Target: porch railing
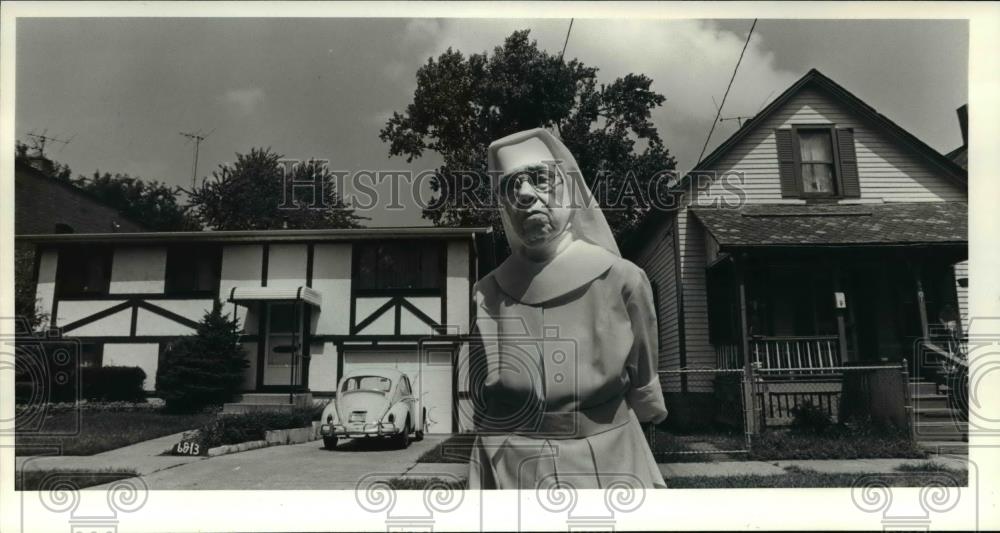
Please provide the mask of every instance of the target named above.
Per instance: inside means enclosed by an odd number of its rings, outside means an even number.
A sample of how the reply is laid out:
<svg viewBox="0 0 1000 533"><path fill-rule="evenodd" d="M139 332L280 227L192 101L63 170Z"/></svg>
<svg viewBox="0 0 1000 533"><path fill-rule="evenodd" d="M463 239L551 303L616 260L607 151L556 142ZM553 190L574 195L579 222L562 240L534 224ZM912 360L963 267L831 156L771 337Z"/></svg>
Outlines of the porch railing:
<svg viewBox="0 0 1000 533"><path fill-rule="evenodd" d="M754 337L749 341L750 361L758 363L761 369L781 370L822 369L841 366L839 343L839 338L835 336L788 336L784 337ZM728 369L741 368L743 363L738 344L721 344L716 346L717 361L721 368Z"/></svg>

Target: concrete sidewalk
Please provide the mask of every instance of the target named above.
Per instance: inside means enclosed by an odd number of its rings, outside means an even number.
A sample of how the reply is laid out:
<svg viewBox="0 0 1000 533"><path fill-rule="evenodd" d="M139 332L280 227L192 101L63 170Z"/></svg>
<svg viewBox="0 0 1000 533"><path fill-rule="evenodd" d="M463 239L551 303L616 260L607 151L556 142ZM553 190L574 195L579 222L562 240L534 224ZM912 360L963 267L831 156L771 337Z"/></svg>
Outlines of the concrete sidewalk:
<svg viewBox="0 0 1000 533"><path fill-rule="evenodd" d="M163 456L159 455L181 440L184 432L180 432L89 456L20 456L15 458L15 467L17 471L30 470L49 470L53 469L78 470L135 469L141 476L169 468L205 459L207 457L187 456Z"/></svg>
<svg viewBox="0 0 1000 533"><path fill-rule="evenodd" d="M932 462L954 470L967 470L967 459L963 458L939 456L932 459L863 459L841 460L798 460L776 461L733 461L702 463L660 463L659 468L665 478L704 476L713 477L721 477L747 475L782 475L787 474L786 468L791 467L831 474L882 474L898 472L897 468L903 465L921 465ZM447 477L451 476L467 478L469 468L467 464L446 463L418 463L401 477L420 478Z"/></svg>

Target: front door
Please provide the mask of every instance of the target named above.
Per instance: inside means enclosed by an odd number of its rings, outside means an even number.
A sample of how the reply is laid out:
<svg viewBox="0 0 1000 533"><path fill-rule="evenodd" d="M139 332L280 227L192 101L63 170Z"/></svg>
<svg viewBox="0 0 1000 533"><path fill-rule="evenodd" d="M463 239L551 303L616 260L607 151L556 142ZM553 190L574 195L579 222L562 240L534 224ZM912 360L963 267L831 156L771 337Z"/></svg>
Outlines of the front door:
<svg viewBox="0 0 1000 533"><path fill-rule="evenodd" d="M303 321L303 310L301 302L289 303L270 302L264 304L267 308L265 313L266 323L264 330L263 368L262 385L266 387L302 387L302 369Z"/></svg>

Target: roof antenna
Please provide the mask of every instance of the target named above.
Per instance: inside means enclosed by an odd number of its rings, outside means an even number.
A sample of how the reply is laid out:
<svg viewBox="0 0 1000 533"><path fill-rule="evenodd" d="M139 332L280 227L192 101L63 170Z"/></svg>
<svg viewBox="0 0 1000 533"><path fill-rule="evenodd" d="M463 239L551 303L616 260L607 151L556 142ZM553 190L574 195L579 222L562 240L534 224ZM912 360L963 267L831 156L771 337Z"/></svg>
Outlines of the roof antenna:
<svg viewBox="0 0 1000 533"><path fill-rule="evenodd" d="M192 174L192 192L196 185L196 180L200 143L204 141L209 135L215 131L214 127L208 134L202 135L200 129L194 133L180 132L181 135L187 138L189 143L193 139L195 144L194 149L194 160Z"/></svg>
<svg viewBox="0 0 1000 533"><path fill-rule="evenodd" d="M37 157L44 157L45 144L50 141L60 143L65 147L67 145L72 141L75 135L69 139L65 140L50 136L47 135L47 129L45 129L42 134L37 134L33 132L27 134L32 140Z"/></svg>

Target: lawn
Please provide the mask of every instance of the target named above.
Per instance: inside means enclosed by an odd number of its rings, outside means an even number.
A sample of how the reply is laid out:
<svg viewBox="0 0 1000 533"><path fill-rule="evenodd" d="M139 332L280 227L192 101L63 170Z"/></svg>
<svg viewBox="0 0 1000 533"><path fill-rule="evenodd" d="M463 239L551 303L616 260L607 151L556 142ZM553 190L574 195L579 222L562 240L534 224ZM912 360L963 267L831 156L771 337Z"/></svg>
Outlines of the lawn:
<svg viewBox="0 0 1000 533"><path fill-rule="evenodd" d="M702 476L680 477L666 479L668 488L675 489L748 488L838 488L853 487L860 484L869 485L877 484L892 487L912 487L937 486L942 483L942 479L948 479L945 485L968 486L968 472L932 466L921 469L907 469L895 473L873 474L821 473L811 470L788 467L785 474L773 475L745 475L718 477Z"/></svg>
<svg viewBox="0 0 1000 533"><path fill-rule="evenodd" d="M30 433L17 433L15 455L60 454L54 447L61 445L61 455L90 455L151 439L192 429L203 425L215 416L211 413L185 414L168 414L158 409L132 411L104 411L100 410L66 411L50 415L44 421L39 429Z"/></svg>
<svg viewBox="0 0 1000 533"><path fill-rule="evenodd" d="M765 488L848 488L863 484L870 485L875 484L893 487L955 486L963 487L968 485L968 473L964 470L956 470L932 463L926 463L918 465L903 465L895 473L867 474L825 473L788 466L785 474L767 475L705 476L689 476L664 479L669 489ZM437 478L395 478L388 481L389 486L398 490L422 490L430 488L466 489L467 483L450 481Z"/></svg>
<svg viewBox="0 0 1000 533"><path fill-rule="evenodd" d="M63 470L55 469L53 470L29 470L17 473L15 477L15 490L49 490L55 486L65 487L69 485L79 489L108 483L122 479L134 477L138 475L136 471L128 469L108 469L93 471Z"/></svg>
<svg viewBox="0 0 1000 533"><path fill-rule="evenodd" d="M720 432L681 435L659 429L656 432L652 449L658 462L671 463L765 460L891 458L927 458L927 454L908 438L907 434L862 427L834 426L819 434L786 430L769 430L754 439L751 449L747 451L744 436L737 432ZM464 463L468 461L475 434L463 433L452 436L421 456L417 462L430 463Z"/></svg>

